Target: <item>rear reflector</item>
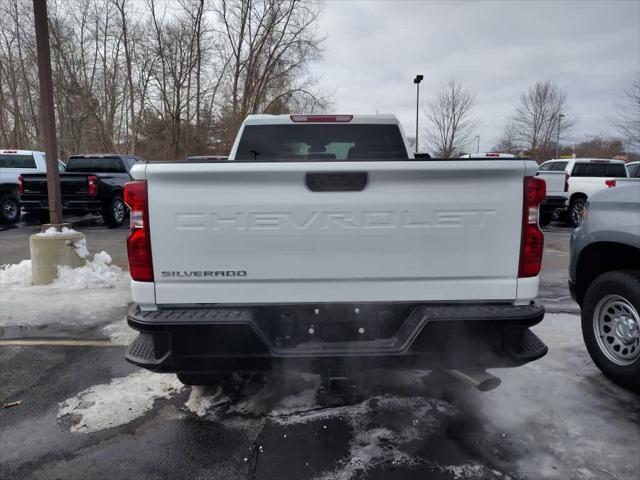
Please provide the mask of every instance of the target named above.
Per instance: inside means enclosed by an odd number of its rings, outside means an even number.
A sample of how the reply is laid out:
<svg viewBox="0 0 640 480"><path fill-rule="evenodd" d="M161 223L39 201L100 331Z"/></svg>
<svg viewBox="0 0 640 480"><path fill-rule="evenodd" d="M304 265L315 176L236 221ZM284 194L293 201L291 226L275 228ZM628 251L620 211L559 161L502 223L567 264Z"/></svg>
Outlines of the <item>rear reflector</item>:
<svg viewBox="0 0 640 480"><path fill-rule="evenodd" d="M97 195L98 191L97 180L97 176L93 175L89 175L87 178L88 182L88 194L92 196L93 196Z"/></svg>
<svg viewBox="0 0 640 480"><path fill-rule="evenodd" d="M349 122L353 119L353 115L290 115L290 119L294 122L299 123L311 122L324 123L342 123Z"/></svg>
<svg viewBox="0 0 640 480"><path fill-rule="evenodd" d="M125 203L130 207L130 232L127 242L128 257L131 277L135 281L149 282L154 280L149 228L149 221L147 197L147 185L146 181L133 181L125 184L124 191L124 197Z"/></svg>
<svg viewBox="0 0 640 480"><path fill-rule="evenodd" d="M20 174L18 177L18 192L19 194L23 194L24 193L24 189L23 178Z"/></svg>
<svg viewBox="0 0 640 480"><path fill-rule="evenodd" d="M539 206L546 196L546 184L544 180L534 177L524 177L524 193L522 237L518 277L521 278L537 276L541 269L544 244L544 236L538 225L539 211Z"/></svg>
<svg viewBox="0 0 640 480"><path fill-rule="evenodd" d="M605 180L605 185L609 188L617 187L616 186L616 181L615 179Z"/></svg>

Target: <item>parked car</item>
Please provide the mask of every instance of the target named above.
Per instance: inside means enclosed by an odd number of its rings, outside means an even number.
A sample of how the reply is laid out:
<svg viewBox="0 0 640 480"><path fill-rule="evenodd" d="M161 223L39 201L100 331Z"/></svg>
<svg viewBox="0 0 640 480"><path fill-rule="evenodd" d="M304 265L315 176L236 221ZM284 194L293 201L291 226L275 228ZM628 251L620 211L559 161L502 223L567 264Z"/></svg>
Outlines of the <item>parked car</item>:
<svg viewBox="0 0 640 480"><path fill-rule="evenodd" d="M19 184L19 176L24 173L39 172L46 172L46 164L44 152L25 150L0 150L0 223L5 224L9 224L17 222L20 217L20 204L18 196ZM59 161L59 167L62 172L65 167L65 164Z"/></svg>
<svg viewBox="0 0 640 480"><path fill-rule="evenodd" d="M227 160L228 158L227 156L213 155L205 155L201 156L188 156L185 161L188 163L205 163L223 161Z"/></svg>
<svg viewBox="0 0 640 480"><path fill-rule="evenodd" d="M175 372L184 384L217 383L218 374L292 368L320 372L324 386L361 369L380 367L457 370L477 385L486 385L487 368L518 366L542 357L548 349L529 328L542 320L545 309L536 304L544 238L538 226L538 206L545 196L544 181L535 178L536 162L516 158L446 159L413 158L397 119L391 115L251 115L243 122L228 161L201 165L196 171L177 163L138 165L131 170L134 181L125 185L125 200L131 210L131 232L127 241L134 304L128 314L128 324L140 333L125 355L129 362L158 372Z"/></svg>
<svg viewBox="0 0 640 480"><path fill-rule="evenodd" d="M635 388L640 387L640 182L599 192L591 196L584 212L584 222L572 233L569 278L571 294L581 307L582 331L587 349L593 360L603 373L619 384Z"/></svg>
<svg viewBox="0 0 640 480"><path fill-rule="evenodd" d="M124 221L127 211L123 198L123 188L125 183L132 179L129 172L133 165L145 161L139 157L114 154L84 154L70 156L66 165L66 171L60 174L62 207L64 213L98 213L102 215L106 224L111 228L119 227ZM43 220L48 218L48 195L46 174L21 174L20 201L25 211L41 215Z"/></svg>
<svg viewBox="0 0 640 480"><path fill-rule="evenodd" d="M637 162L630 162L626 164L628 175L631 178L640 178L640 161L635 161Z"/></svg>
<svg viewBox="0 0 640 480"><path fill-rule="evenodd" d="M548 182L550 188L548 188L549 198L543 204L543 211L547 220L548 207L564 216L572 225L577 226L581 220L581 213L590 195L594 193L612 186L612 180L618 178L624 178L628 176L624 161L620 160L577 158L578 159L558 160L554 159L541 164L538 170L538 176ZM564 172L565 176L563 187L563 192L559 192L557 187L561 174L551 172ZM565 198L564 205L559 204L561 196Z"/></svg>

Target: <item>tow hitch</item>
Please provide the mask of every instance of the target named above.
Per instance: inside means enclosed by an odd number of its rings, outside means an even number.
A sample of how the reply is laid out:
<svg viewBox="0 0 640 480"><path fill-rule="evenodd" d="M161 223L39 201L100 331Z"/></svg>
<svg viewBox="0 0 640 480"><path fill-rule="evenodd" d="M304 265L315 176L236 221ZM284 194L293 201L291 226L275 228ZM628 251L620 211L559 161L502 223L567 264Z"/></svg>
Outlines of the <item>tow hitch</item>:
<svg viewBox="0 0 640 480"><path fill-rule="evenodd" d="M361 394L357 386L350 377L341 372L326 368L321 371L320 376L321 382L317 392L317 403L322 406L337 406L355 403L361 398Z"/></svg>

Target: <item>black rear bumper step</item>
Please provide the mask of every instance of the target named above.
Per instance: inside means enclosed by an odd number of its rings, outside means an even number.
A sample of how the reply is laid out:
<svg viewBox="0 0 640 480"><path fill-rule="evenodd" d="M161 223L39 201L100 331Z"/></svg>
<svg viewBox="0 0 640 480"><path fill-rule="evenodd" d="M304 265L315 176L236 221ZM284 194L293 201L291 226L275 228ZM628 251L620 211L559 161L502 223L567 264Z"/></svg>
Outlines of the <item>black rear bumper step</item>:
<svg viewBox="0 0 640 480"><path fill-rule="evenodd" d="M282 334L271 319L266 318L261 308L182 308L143 312L135 304L129 311L128 322L131 327L141 332L125 356L131 363L158 371L213 371L232 369L265 369L276 363L304 364L306 368L318 361L349 359L365 365L372 362L419 366L442 364L443 368L460 366L466 362L487 367L516 366L540 358L547 352L547 346L528 329L541 321L544 315L543 307L533 304L524 306L479 304L475 305L428 305L415 307L394 333L386 337L355 341L327 341L305 338L292 343L282 342ZM351 329L368 323L366 319L357 324L346 323Z"/></svg>

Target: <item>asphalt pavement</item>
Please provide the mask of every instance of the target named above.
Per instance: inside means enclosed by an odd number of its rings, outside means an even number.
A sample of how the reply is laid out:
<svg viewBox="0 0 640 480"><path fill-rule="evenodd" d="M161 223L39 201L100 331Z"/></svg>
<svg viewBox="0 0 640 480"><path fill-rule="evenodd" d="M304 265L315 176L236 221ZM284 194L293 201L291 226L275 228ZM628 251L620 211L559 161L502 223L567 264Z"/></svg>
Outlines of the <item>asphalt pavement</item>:
<svg viewBox="0 0 640 480"><path fill-rule="evenodd" d="M609 382L592 363L582 343L577 305L570 300L567 283L569 229L559 224L546 229L546 245L539 300L550 312L535 331L551 347L547 357L521 368L492 371L503 380L498 389L482 394L445 375L419 371L395 372L373 371L357 379L361 395L350 404L324 408L316 402L317 376L279 372L269 376L236 377L224 388L183 387L173 375L152 374L124 362L123 355L132 335L122 321L129 297L126 288L102 292L78 291L61 299L59 293L0 291L0 404L19 404L0 409L0 479L112 479L116 478L265 479L636 479L640 468L640 397ZM109 230L93 217L73 219L74 227L86 233L90 252L107 251L119 265L126 269L125 228ZM25 223L0 232L0 264L16 263L28 256L28 236L39 228Z"/></svg>

